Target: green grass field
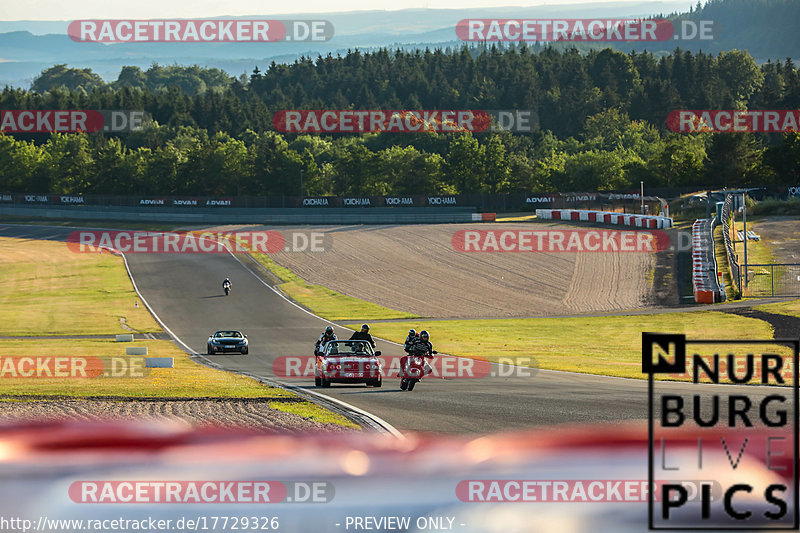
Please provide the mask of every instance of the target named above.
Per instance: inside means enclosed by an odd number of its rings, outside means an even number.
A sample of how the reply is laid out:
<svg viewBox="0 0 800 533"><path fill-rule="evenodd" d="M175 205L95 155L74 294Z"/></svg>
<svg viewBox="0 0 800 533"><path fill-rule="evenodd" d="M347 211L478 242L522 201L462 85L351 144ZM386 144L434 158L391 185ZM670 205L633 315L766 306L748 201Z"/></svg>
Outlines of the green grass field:
<svg viewBox="0 0 800 533"><path fill-rule="evenodd" d="M757 310L771 313L788 315L800 318L800 299L790 301L762 305L754 307Z"/></svg>
<svg viewBox="0 0 800 533"><path fill-rule="evenodd" d="M401 343L410 328L429 330L435 349L448 354L507 362L511 360L522 366L536 366L540 368L632 378L646 378L641 372L641 332L683 333L692 338L760 339L772 338L773 331L770 325L760 320L712 311L620 316L515 319L424 321L420 320L374 324L372 330L374 335Z"/></svg>
<svg viewBox="0 0 800 533"><path fill-rule="evenodd" d="M342 294L319 285L314 285L307 282L288 269L277 264L265 254L253 253L252 256L262 265L279 278L282 282L278 287L289 297L318 315L329 320L364 320L417 318L417 315L388 308Z"/></svg>
<svg viewBox="0 0 800 533"><path fill-rule="evenodd" d="M138 297L133 289L121 259L109 253L72 253L64 243L5 238L0 238L0 277L3 281L3 289L0 293L0 332L4 335L118 334L131 332L122 326L123 323L136 332L160 331L159 326L141 303L136 307Z"/></svg>
<svg viewBox="0 0 800 533"><path fill-rule="evenodd" d="M252 379L204 366L193 361L171 341L159 340L137 340L132 343L117 343L112 340L60 339L48 339L10 340L2 339L0 343L0 358L11 357L134 357L125 355L125 346L147 346L149 357L174 357L173 369L151 368L148 376L137 378L15 378L3 373L0 379L0 394L29 396L44 395L67 396L178 397L194 398L199 397L289 397L294 395L282 389L267 387Z"/></svg>
<svg viewBox="0 0 800 533"><path fill-rule="evenodd" d="M74 253L63 243L22 239L0 238L0 277L4 282L4 289L0 296L0 336L84 335L110 335L130 332L123 324L138 332L157 332L161 329L140 301L136 308L138 298L127 275L122 259L109 253ZM13 357L114 356L125 357L125 346L146 346L150 356L174 357L174 369L149 369L147 376L134 378L38 378L11 377L11 373L0 373L0 396L24 401L26 397L81 397L104 396L139 398L145 397L216 398L298 398L284 389L266 386L251 378L211 368L195 362L171 341L155 340L137 340L132 343L117 343L110 339L0 339L0 372L3 358ZM302 416L323 423L334 423L348 427L358 427L350 421L312 403L298 400L294 402L270 402L270 407Z"/></svg>

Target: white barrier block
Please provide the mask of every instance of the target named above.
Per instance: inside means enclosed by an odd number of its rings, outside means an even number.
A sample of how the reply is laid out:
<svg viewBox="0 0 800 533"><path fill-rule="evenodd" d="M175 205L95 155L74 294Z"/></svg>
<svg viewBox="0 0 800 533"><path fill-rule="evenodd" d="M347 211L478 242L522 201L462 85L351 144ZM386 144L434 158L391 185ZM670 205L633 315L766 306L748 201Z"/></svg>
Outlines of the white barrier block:
<svg viewBox="0 0 800 533"><path fill-rule="evenodd" d="M133 342L134 339L133 334L121 334L115 336L115 342Z"/></svg>
<svg viewBox="0 0 800 533"><path fill-rule="evenodd" d="M147 355L148 353L148 348L146 347L126 347L126 355Z"/></svg>
<svg viewBox="0 0 800 533"><path fill-rule="evenodd" d="M145 361L145 366L148 368L174 368L174 357L148 357Z"/></svg>

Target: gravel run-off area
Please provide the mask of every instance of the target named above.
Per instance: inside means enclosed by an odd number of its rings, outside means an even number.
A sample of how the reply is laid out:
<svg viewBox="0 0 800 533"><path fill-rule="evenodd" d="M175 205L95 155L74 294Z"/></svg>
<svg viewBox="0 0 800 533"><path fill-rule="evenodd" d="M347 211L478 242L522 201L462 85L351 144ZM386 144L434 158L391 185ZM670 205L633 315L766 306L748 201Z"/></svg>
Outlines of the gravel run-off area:
<svg viewBox="0 0 800 533"><path fill-rule="evenodd" d="M535 224L459 224L327 227L308 228L309 231L324 231L332 249L321 252L301 252L283 251L270 255L273 260L313 284L322 285L343 294L424 317L441 318L546 316L643 308L653 305L652 286L648 276L655 264L654 254L635 252L463 252L455 250L452 243L453 233L462 230L585 230L594 228L543 223Z"/></svg>
<svg viewBox="0 0 800 533"><path fill-rule="evenodd" d="M70 420L93 421L111 420L160 421L178 421L193 426L208 426L233 427L272 432L341 431L348 431L340 425L318 423L307 418L270 408L269 403L277 400L247 399L121 399L45 399L0 401L0 423L29 422L35 420Z"/></svg>

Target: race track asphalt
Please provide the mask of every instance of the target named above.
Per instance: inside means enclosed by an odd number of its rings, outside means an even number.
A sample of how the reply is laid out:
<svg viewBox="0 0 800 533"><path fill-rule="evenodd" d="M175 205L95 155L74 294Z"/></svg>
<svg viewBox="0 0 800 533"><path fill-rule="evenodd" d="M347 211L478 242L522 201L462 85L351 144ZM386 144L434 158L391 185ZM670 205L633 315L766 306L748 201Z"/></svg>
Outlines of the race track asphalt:
<svg viewBox="0 0 800 533"><path fill-rule="evenodd" d="M283 381L312 389L377 415L398 429L455 433L484 433L566 423L611 422L641 419L643 424L647 416L647 381L540 370L529 376L489 376L478 379L424 379L413 392L400 391L397 379L386 379L382 388L336 385L326 389L314 387L313 379ZM248 267L229 254L126 254L129 267L140 292L158 316L176 336L197 353L205 355L207 335L218 329L231 328L243 330L250 340L250 355L220 354L206 357L226 369L241 371L265 377L274 377L273 364L280 356L308 356L326 323L281 297ZM64 240L71 229L39 226L0 225L0 236ZM378 339L378 348L385 355L403 355L400 346ZM226 276L232 279L233 288L230 296L225 297L220 284ZM691 395L691 386L677 383L659 384ZM747 387L751 397L767 394L767 387ZM350 331L337 325L336 332L340 338L349 336ZM380 327L377 323L372 332L380 338Z"/></svg>

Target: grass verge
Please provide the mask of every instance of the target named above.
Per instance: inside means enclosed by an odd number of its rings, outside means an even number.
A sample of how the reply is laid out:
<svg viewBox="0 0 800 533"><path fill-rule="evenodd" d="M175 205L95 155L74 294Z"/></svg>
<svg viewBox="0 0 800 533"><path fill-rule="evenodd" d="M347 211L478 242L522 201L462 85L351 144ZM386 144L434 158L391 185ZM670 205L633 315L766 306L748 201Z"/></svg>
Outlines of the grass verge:
<svg viewBox="0 0 800 533"><path fill-rule="evenodd" d="M379 305L342 294L320 285L314 285L307 282L288 269L277 264L270 258L264 254L253 253L252 257L282 281L278 287L291 298L321 317L331 320L365 320L388 319L415 319L417 315L384 307Z"/></svg>
<svg viewBox="0 0 800 533"><path fill-rule="evenodd" d="M130 333L122 324L138 332L160 331L158 325L141 303L136 307L138 297L132 287L121 258L109 253L73 253L64 243L0 237L0 277L3 281L3 289L0 293L0 326L3 335L113 334Z"/></svg>
<svg viewBox="0 0 800 533"><path fill-rule="evenodd" d="M792 316L800 318L800 298L792 301L760 305L755 307L754 309L765 312Z"/></svg>
<svg viewBox="0 0 800 533"><path fill-rule="evenodd" d="M537 216L534 214L528 214L526 215L514 215L498 217L496 218L495 222L525 222L537 220Z"/></svg>
<svg viewBox="0 0 800 533"><path fill-rule="evenodd" d="M712 311L699 311L687 313L668 313L648 315L511 319L437 321L433 322L413 321L382 323L373 328L376 335L397 342L402 342L410 328L429 330L436 350L449 354L497 361L503 358L511 358L522 365L557 370L631 378L645 378L641 371L641 335L642 331L682 333L691 338L770 339L774 332L769 324L760 320ZM532 358L535 363L527 363L525 358Z"/></svg>
<svg viewBox="0 0 800 533"><path fill-rule="evenodd" d="M747 241L747 247L748 255L747 260L748 264L768 264L775 263L776 259L769 248L768 244L763 239L758 241L750 240ZM735 246L735 250L742 265L744 264L744 243L737 242ZM739 221L734 222L736 239L738 241L738 231L743 229L743 224ZM751 223L748 226L748 231L752 231L758 233L757 225Z"/></svg>
<svg viewBox="0 0 800 533"><path fill-rule="evenodd" d="M133 343L117 343L112 340L59 339L49 340L0 340L0 358L15 357L104 357L111 356L123 358L134 357L125 355L125 346L146 346L150 357L174 357L174 368L153 368L145 377L127 378L30 378L13 377L6 367L0 365L0 394L13 395L97 396L156 397L181 397L192 398L211 397L250 398L255 397L286 398L294 395L282 389L264 386L253 379L198 364L170 341L160 340L138 340Z"/></svg>
<svg viewBox="0 0 800 533"><path fill-rule="evenodd" d="M0 395L40 397L44 396L69 397L110 396L137 398L150 397L221 398L298 398L295 394L280 388L266 386L251 378L208 367L194 361L169 340L138 340L132 344L100 339L1 339L0 347ZM155 332L161 329L143 305L135 306L138 296L133 289L121 258L108 253L79 254L71 252L64 243L0 237L0 276L5 286L0 296L0 334L9 336L117 334L131 332L120 324L140 332ZM174 369L153 368L142 378L23 378L3 371L6 357L116 356L124 358L125 346L146 346L150 357L174 357ZM307 401L281 402L270 402L270 407L324 423L333 423L352 428L359 427L345 418Z"/></svg>
<svg viewBox="0 0 800 533"><path fill-rule="evenodd" d="M313 421L324 424L334 424L355 429L362 429L358 425L346 418L325 409L313 403L305 401L288 403L282 402L270 402L269 407L274 409L312 419Z"/></svg>

